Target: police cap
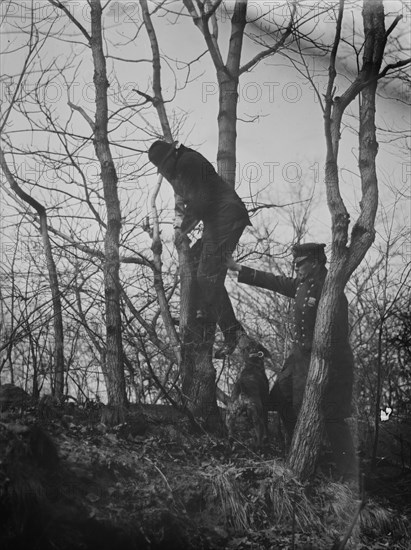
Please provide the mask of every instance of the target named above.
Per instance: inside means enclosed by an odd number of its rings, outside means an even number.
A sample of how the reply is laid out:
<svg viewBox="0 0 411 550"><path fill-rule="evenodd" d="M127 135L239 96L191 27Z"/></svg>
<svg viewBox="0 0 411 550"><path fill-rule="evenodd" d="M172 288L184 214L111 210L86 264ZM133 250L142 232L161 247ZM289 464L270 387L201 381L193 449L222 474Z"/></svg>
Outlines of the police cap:
<svg viewBox="0 0 411 550"><path fill-rule="evenodd" d="M297 244L292 247L292 253L294 258L294 262L300 262L306 259L310 258L315 259L322 263L326 263L326 256L324 250L326 245L321 243L306 243L302 244Z"/></svg>

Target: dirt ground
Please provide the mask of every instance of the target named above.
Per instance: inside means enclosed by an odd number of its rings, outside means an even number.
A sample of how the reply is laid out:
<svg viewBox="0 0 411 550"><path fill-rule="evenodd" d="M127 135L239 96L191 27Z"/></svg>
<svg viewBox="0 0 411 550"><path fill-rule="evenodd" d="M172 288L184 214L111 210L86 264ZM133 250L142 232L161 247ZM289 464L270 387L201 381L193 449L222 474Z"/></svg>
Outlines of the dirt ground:
<svg viewBox="0 0 411 550"><path fill-rule="evenodd" d="M146 407L142 416L138 409L131 408L125 423L112 429L102 424L100 408L85 408L66 405L45 408L29 407L2 412L0 418L0 516L1 520L0 545L3 550L24 548L28 550L133 549L197 550L206 549L288 549L299 550L346 549L403 550L410 548L411 507L409 501L411 478L409 471L387 465L373 474L365 473L363 490L339 483L330 477L327 453L322 456L322 466L315 478L305 485L300 484L284 466L284 451L275 422L271 427L271 443L261 452L254 452L248 441L239 442L232 449L224 439L214 438L204 433L194 434L188 420L168 406ZM348 540L344 539L351 525L352 531Z"/></svg>

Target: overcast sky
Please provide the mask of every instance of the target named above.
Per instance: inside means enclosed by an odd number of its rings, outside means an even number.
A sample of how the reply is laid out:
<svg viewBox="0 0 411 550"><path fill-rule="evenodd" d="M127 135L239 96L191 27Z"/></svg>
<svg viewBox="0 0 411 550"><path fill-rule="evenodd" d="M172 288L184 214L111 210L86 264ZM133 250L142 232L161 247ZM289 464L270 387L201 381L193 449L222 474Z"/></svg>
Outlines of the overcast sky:
<svg viewBox="0 0 411 550"><path fill-rule="evenodd" d="M312 85L295 71L284 56L277 55L261 61L251 72L242 75L239 89L237 158L238 162L237 188L240 195L246 199L251 194L261 202L286 204L304 188L303 197L309 197L314 186L317 199L320 203L309 220L309 238L330 242L330 223L323 185L325 150L322 112ZM207 53L190 68L190 83L178 90L187 75L187 64L205 52L204 38L183 9L183 15L173 14L153 19L163 57L163 90L170 118L185 115L185 121L177 137L184 143L197 149L213 162L217 151L217 127L218 93L214 68ZM111 60L108 66L117 79L110 87L129 102L142 101L132 90L136 88L151 94L151 52L144 28L135 38L141 19L136 2L112 2L106 8L106 46L110 54L130 61ZM93 90L90 52L83 47L84 37L61 15L53 26L59 33L59 39L49 37L39 57L33 77L34 83L40 67L45 67L53 60L61 69L69 58L71 67L66 67L60 77L44 88L43 97L63 123L68 117L66 83L71 82L71 101L80 105L93 117ZM381 198L387 208L394 197L385 187L390 184L400 189L409 186L411 175L410 160L398 140L385 144L381 141L377 160L380 178ZM2 58L2 75L18 74L27 50L17 48L27 39L17 29L25 18L28 24L29 16L27 1L6 11L2 3L3 27L2 50L10 52ZM346 128L342 133L340 164L341 189L353 220L357 211L360 188L357 166L357 145L355 133ZM381 128L405 132L410 126L410 112L404 101L409 100L409 91L405 86L398 84L381 92L390 98L378 100L378 123ZM253 34L274 29L273 18L277 21L285 14L283 1L259 2L249 2L249 18L257 21L246 29ZM141 142L133 144L136 148L147 149L159 125L154 108L148 106L132 120L141 125ZM342 45L338 67L337 89L342 91L349 83L355 67L352 48ZM334 24L330 16L321 14L326 3L305 2L313 11L316 35L332 41ZM344 27L348 37L358 44L361 38L360 11L347 10ZM327 68L327 58L306 58L321 92L325 89L325 80L318 74ZM403 12L404 20L400 23L398 33L408 34L403 29L409 29L410 15L398 0L386 2L386 11L395 14ZM45 32L52 13L47 1L34 1L39 27ZM225 56L229 29L226 12L220 11L218 16L220 48ZM80 0L69 2L73 13L83 20L85 27L90 28L87 4ZM155 175L140 177L139 186L145 191L137 200L147 200ZM246 38L242 58L243 64L262 48ZM409 223L410 196L403 198L398 219L399 224ZM283 219L283 214L274 209L260 214L252 221L256 225L266 220ZM12 138L38 146L42 137L26 132ZM158 204L169 205L171 194L169 185L164 181ZM357 103L348 111L344 122L355 128ZM75 112L76 130L87 133L87 125L79 114ZM133 200L133 191L128 180L123 201ZM271 5L277 10L267 18L262 17L262 8ZM172 11L181 11L181 2L169 1L166 6ZM143 166L147 158L135 154L136 169ZM17 130L23 122L13 114L10 121ZM283 241L287 242L291 234L284 228ZM407 36L400 38L405 48ZM172 227L164 226L165 235Z"/></svg>

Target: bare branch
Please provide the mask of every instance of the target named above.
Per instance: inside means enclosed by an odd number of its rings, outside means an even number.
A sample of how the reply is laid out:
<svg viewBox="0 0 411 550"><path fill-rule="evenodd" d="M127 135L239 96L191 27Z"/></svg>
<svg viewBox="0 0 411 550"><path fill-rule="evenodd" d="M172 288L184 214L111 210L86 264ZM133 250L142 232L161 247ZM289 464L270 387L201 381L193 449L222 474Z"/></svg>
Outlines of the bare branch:
<svg viewBox="0 0 411 550"><path fill-rule="evenodd" d="M193 4L192 0L183 0L184 5L191 16L195 25L199 28L204 37L215 67L220 70L226 70L226 68L218 45L216 33L211 34L208 25L209 17L204 11L204 8L202 4L198 4L201 11L201 15L199 15Z"/></svg>
<svg viewBox="0 0 411 550"><path fill-rule="evenodd" d="M17 96L20 90L23 80L25 76L34 53L36 52L39 40L37 31L36 33L36 39L33 45L33 37L35 28L32 22L30 29L29 46L29 50L24 61L22 69L12 97L9 106L6 111L2 122L0 126L0 135L2 134L7 123L10 113L13 108L16 101Z"/></svg>
<svg viewBox="0 0 411 550"><path fill-rule="evenodd" d="M138 94L146 99L145 103L152 103L154 106L155 100L155 98L143 92L142 92L135 88L133 88L133 92L134 91Z"/></svg>
<svg viewBox="0 0 411 550"><path fill-rule="evenodd" d="M165 108L161 88L161 74L160 51L156 35L148 9L147 0L140 0L144 22L150 42L153 55L153 87L154 97L150 97L142 92L135 91L147 99L147 101L151 101L156 109L158 114L164 135L167 141L172 142L173 140L172 134Z"/></svg>
<svg viewBox="0 0 411 550"><path fill-rule="evenodd" d="M59 9L63 11L67 16L81 32L85 37L86 38L88 43L92 42L91 41L91 36L88 32L81 24L73 15L67 7L58 0L48 0L50 4Z"/></svg>
<svg viewBox="0 0 411 550"><path fill-rule="evenodd" d="M399 22L403 17L403 15L399 14L401 15L397 15L393 22L388 29L385 34L385 39L389 38L388 37L392 32L395 28Z"/></svg>
<svg viewBox="0 0 411 550"><path fill-rule="evenodd" d="M79 112L89 124L94 133L95 127L94 121L91 118L81 106L78 106L74 104L69 100L68 99L67 103L70 108Z"/></svg>
<svg viewBox="0 0 411 550"><path fill-rule="evenodd" d="M411 58L407 58L396 63L388 64L379 74L377 78L380 79L386 76L389 71L397 69L411 64ZM373 81L371 79L364 84L364 87L368 85Z"/></svg>
<svg viewBox="0 0 411 550"><path fill-rule="evenodd" d="M260 61L266 57L276 53L284 44L286 40L292 33L294 22L294 18L296 11L298 0L294 0L291 13L289 22L286 29L279 40L271 47L261 52L254 56L254 58L240 68L240 75L248 71Z"/></svg>

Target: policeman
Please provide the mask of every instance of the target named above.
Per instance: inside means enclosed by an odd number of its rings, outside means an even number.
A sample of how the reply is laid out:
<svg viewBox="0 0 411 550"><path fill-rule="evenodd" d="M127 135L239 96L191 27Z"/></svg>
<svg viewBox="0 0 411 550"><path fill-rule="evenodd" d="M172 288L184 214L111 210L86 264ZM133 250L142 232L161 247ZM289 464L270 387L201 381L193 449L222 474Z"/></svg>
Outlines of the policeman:
<svg viewBox="0 0 411 550"><path fill-rule="evenodd" d="M217 322L222 330L225 340L225 346L216 353L216 358L221 358L233 351L239 338L244 331L240 323L236 320L233 309L224 285L227 270L226 262L234 250L246 226L251 225L246 207L237 194L217 173L211 163L199 153L182 145L177 147L177 143L170 144L162 140L158 140L151 145L148 153L149 159L172 186L176 194L182 197L185 204L185 211L180 229L182 234L188 234L199 221L203 220L203 230L197 272L197 280L199 288L199 301L197 313L197 319L205 324Z"/></svg>
<svg viewBox="0 0 411 550"><path fill-rule="evenodd" d="M230 259L227 265L228 269L238 271L238 282L271 290L294 299L294 336L292 349L270 393L270 410L278 410L290 438L292 436L302 403L310 361L318 304L327 272L326 265L325 244L307 243L293 246L292 250L297 278L291 278L255 270L241 265ZM328 381L322 406L324 415L326 432L331 445L338 475L346 481L357 477L357 465L352 437L345 419L351 415L351 404L354 362L349 342L348 315L348 305L346 297L342 294L337 308L332 337L332 347Z"/></svg>

